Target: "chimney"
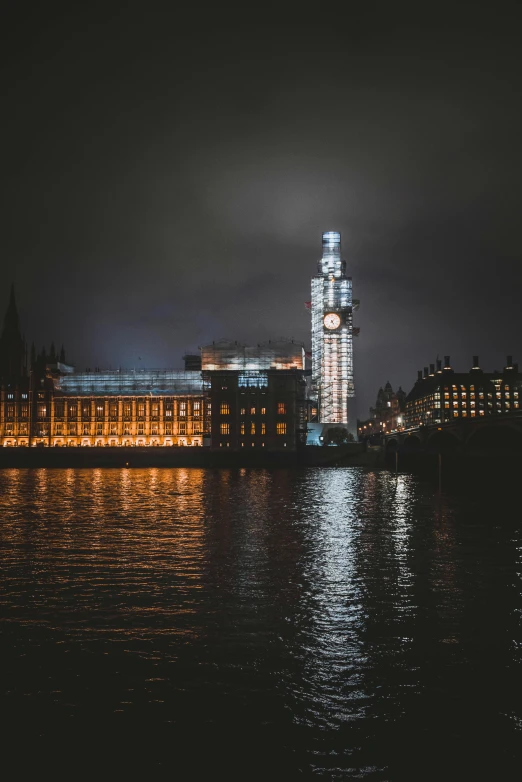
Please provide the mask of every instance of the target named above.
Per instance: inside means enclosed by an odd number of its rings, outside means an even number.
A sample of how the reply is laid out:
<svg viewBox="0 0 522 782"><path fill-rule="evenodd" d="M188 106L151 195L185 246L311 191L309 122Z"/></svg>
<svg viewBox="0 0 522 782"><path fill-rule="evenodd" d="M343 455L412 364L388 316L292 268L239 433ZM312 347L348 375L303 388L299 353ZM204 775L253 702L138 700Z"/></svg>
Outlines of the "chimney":
<svg viewBox="0 0 522 782"><path fill-rule="evenodd" d="M438 373L442 371L442 361L439 359L437 359L437 371Z"/></svg>
<svg viewBox="0 0 522 782"><path fill-rule="evenodd" d="M445 369L449 369L451 368L450 361L450 356L448 355L449 356L444 356L444 367Z"/></svg>
<svg viewBox="0 0 522 782"><path fill-rule="evenodd" d="M473 358L472 368L474 369L478 369L479 367L479 359L478 355L474 355Z"/></svg>
<svg viewBox="0 0 522 782"><path fill-rule="evenodd" d="M418 375L417 379L418 381L422 380L422 370L418 370Z"/></svg>
<svg viewBox="0 0 522 782"><path fill-rule="evenodd" d="M436 374L435 373L435 366L434 364L430 364L430 370L429 374L432 375Z"/></svg>
<svg viewBox="0 0 522 782"><path fill-rule="evenodd" d="M428 377L428 368L426 365L424 368L424 377Z"/></svg>

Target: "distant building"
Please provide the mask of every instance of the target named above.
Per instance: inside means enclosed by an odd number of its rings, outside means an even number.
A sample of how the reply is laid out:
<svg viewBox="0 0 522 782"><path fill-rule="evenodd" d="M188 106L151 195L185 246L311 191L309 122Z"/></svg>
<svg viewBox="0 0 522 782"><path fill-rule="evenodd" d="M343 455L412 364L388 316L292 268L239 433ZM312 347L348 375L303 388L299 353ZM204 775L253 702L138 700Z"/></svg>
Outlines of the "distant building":
<svg viewBox="0 0 522 782"><path fill-rule="evenodd" d="M467 373L456 373L450 365L450 357L445 355L444 366L440 360L418 372L418 379L407 397L404 416L406 427L443 423L460 419L507 414L519 411L522 392L522 376L518 370L518 364L514 364L511 356L507 356L506 366L501 371L485 372L480 368L478 356L473 356L473 366Z"/></svg>
<svg viewBox="0 0 522 782"><path fill-rule="evenodd" d="M322 258L318 263L318 273L312 279L312 297L311 304L312 326L312 388L317 397L319 414L319 422L342 424L357 436L355 420L350 409L350 401L355 397L353 359L353 315L352 280L346 273L346 262L341 259L341 235L337 232L331 231L322 234Z"/></svg>
<svg viewBox="0 0 522 782"><path fill-rule="evenodd" d="M389 381L383 387L379 388L376 400L375 406L370 408L370 418L358 422L358 426L359 438L365 439L370 436L381 435L386 432L404 428L404 414L406 394L400 386L395 393Z"/></svg>

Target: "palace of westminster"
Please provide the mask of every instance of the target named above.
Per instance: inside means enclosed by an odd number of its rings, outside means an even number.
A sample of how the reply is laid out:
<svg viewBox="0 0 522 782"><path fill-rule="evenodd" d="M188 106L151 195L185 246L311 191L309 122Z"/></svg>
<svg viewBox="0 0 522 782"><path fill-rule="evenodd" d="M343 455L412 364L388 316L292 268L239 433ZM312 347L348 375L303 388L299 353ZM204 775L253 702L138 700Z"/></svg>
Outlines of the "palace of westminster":
<svg viewBox="0 0 522 782"><path fill-rule="evenodd" d="M63 349L29 353L22 335L13 286L0 335L0 446L48 447L125 446L206 446L212 449L260 449L289 452L305 445L325 445L398 429L501 414L517 414L522 396L522 376L510 355L502 372L484 373L475 355L470 372L456 374L445 357L444 368L439 360L420 373L409 394L393 394L390 386L380 391L376 407L371 409L371 418L357 426L352 404L354 395L353 337L360 331L353 326L353 313L360 303L352 297L352 280L341 257L341 235L330 230L322 235L322 255L312 280L310 301L305 304L311 311L311 361L308 367L304 346L292 340L269 341L252 347L224 339L201 347L199 354L184 356L184 369L87 371L79 373L68 363Z"/></svg>

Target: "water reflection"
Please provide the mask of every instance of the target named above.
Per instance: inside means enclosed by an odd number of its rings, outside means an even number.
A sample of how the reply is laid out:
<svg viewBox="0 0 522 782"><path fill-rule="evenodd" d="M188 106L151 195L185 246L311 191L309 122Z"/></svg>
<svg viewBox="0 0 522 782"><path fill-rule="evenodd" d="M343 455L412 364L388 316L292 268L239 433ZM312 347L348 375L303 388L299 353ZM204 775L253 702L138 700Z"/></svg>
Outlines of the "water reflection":
<svg viewBox="0 0 522 782"><path fill-rule="evenodd" d="M0 472L0 553L3 575L0 592L5 669L11 672L6 698L13 725L47 738L81 722L83 730L113 736L145 735L157 747L152 767L166 757L170 746L183 753L183 731L205 731L205 742L217 752L231 734L253 745L262 740L266 756L279 752L283 779L309 773L320 778L404 779L436 743L441 758L455 752L469 756L472 740L489 735L513 757L522 714L510 680L521 659L520 523L514 518L509 528L499 523L500 502L437 494L412 476L334 468L301 470L8 470Z"/></svg>

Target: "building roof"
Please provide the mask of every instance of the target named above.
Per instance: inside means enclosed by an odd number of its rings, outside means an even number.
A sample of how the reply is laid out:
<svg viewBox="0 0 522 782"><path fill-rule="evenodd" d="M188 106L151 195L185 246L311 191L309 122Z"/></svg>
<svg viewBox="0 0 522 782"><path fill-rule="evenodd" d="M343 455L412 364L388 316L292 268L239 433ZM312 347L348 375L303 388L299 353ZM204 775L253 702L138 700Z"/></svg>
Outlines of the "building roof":
<svg viewBox="0 0 522 782"><path fill-rule="evenodd" d="M66 396L98 395L102 396L113 395L118 396L153 395L201 395L203 391L203 379L200 371L142 369L144 370L121 370L94 372L74 373L63 375L53 378L55 391Z"/></svg>

